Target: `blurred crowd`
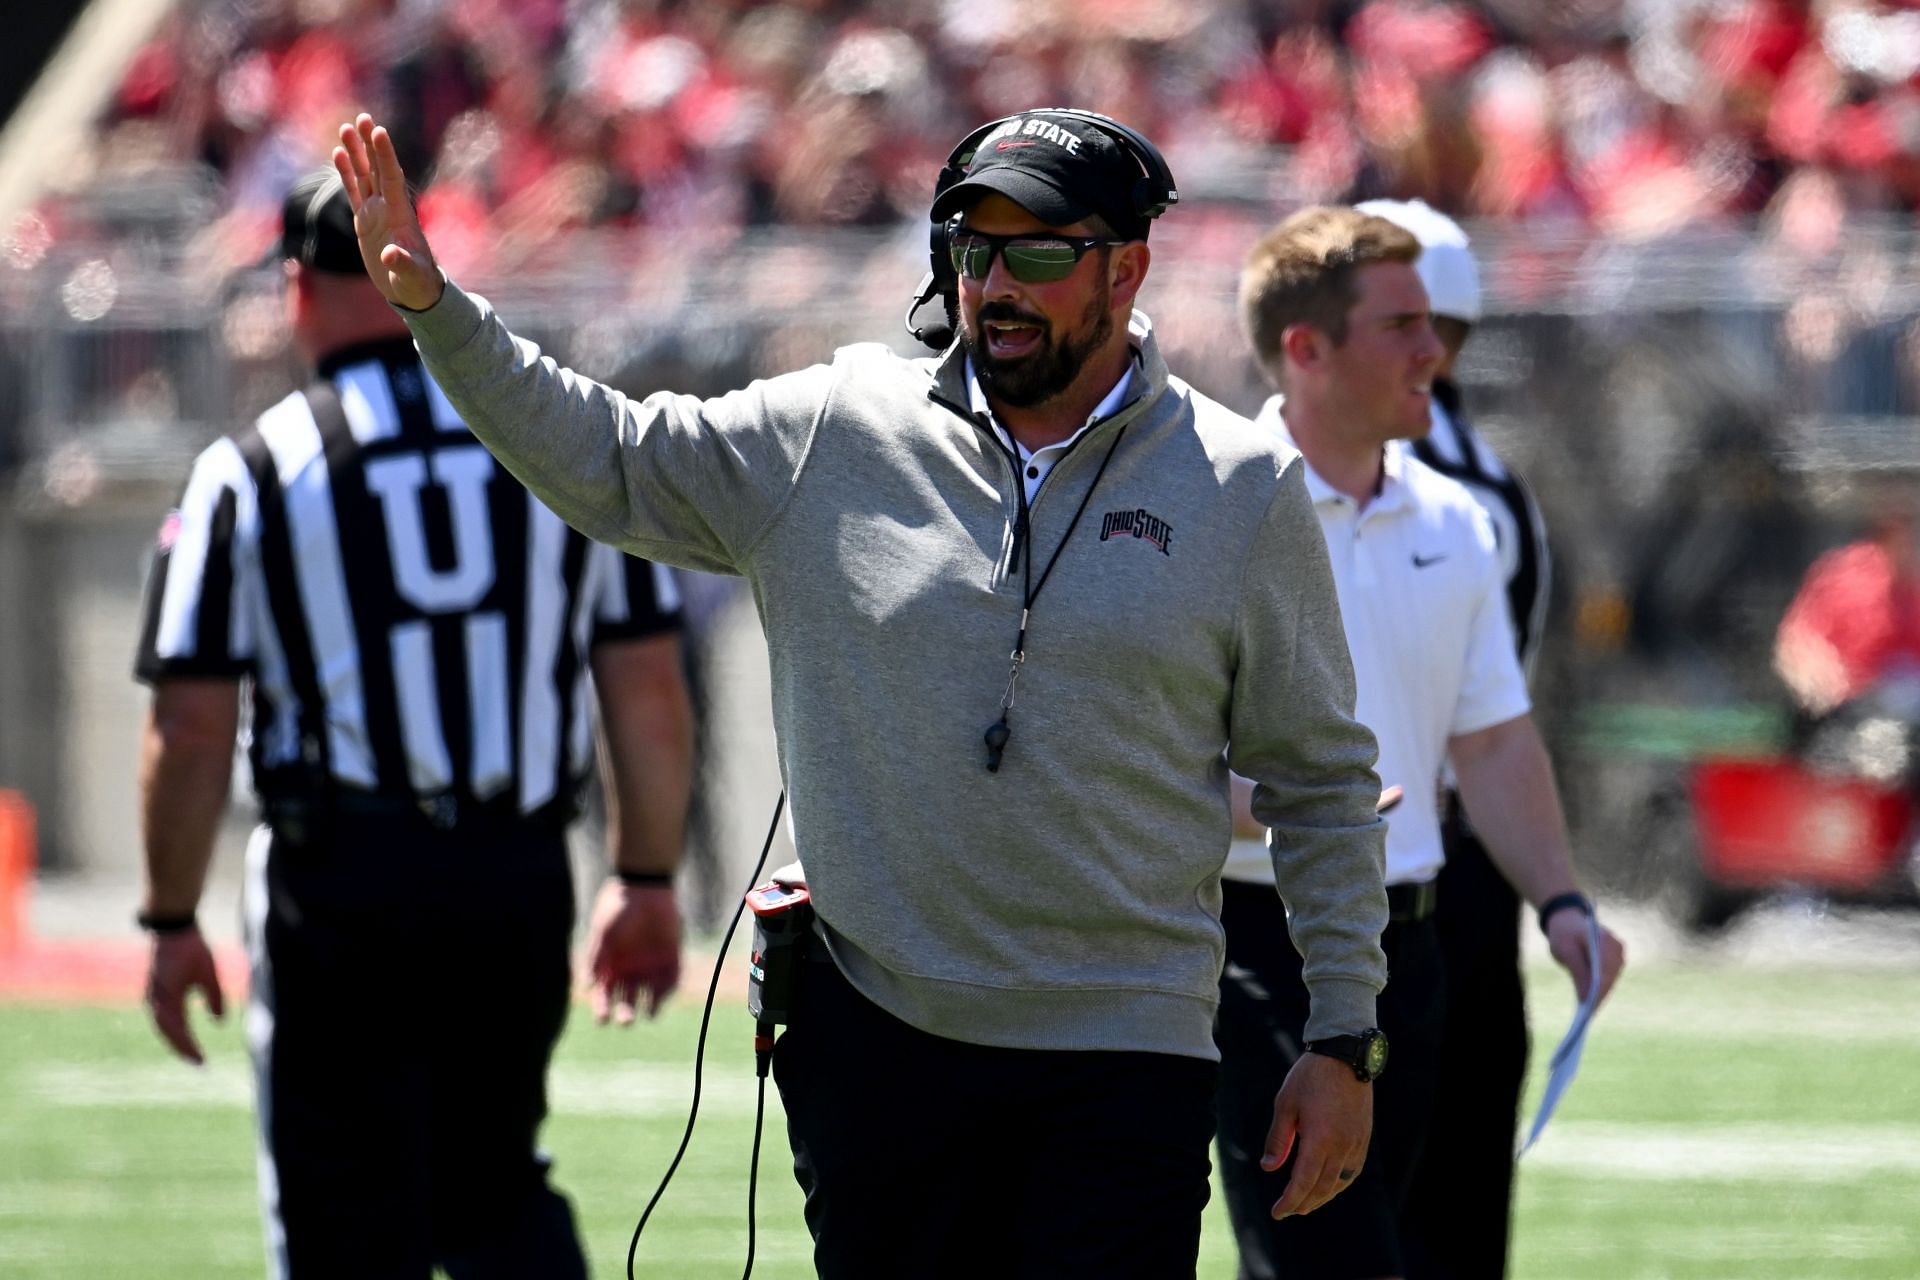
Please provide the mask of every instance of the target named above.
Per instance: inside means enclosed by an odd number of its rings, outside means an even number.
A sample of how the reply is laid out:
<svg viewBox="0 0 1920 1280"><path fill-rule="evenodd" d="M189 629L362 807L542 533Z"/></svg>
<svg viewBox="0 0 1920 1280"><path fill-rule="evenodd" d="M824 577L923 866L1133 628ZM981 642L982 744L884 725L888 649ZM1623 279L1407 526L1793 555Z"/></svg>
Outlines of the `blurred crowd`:
<svg viewBox="0 0 1920 1280"><path fill-rule="evenodd" d="M505 260L571 229L639 226L698 236L769 224L809 227L878 225L922 217L934 172L964 126L1037 103L1089 105L1144 129L1174 155L1185 191L1276 203L1416 196L1466 217L1553 220L1629 238L1767 212L1829 224L1847 211L1909 210L1920 197L1920 6L1897 0L1485 0L782 0L185 0L128 69L100 126L97 167L200 163L219 175L235 216L268 218L292 177L316 162L345 114L364 106L393 121L409 169L428 178L423 211L450 267Z"/></svg>
<svg viewBox="0 0 1920 1280"><path fill-rule="evenodd" d="M711 393L818 358L837 343L892 337L919 264L934 173L969 126L1034 104L1090 106L1143 129L1172 159L1184 206L1154 237L1166 262L1144 304L1185 376L1234 408L1253 408L1264 394L1234 333L1233 288L1247 244L1282 211L1306 202L1419 197L1468 221L1486 271L1489 310L1464 371L1482 421L1552 512L1574 640L1553 706L1576 707L1604 683L1701 706L1772 699L1771 633L1849 496L1834 476L1920 473L1910 422L1920 403L1920 105L1920 0L523 0L178 0L111 90L86 154L60 158L60 193L0 232L0 464L46 455L45 491L77 508L137 449L222 430L285 393L292 372L273 256L282 193L326 155L341 121L362 108L391 123L439 257L572 365L619 387ZM1644 779L1595 776L1590 812L1636 813Z"/></svg>

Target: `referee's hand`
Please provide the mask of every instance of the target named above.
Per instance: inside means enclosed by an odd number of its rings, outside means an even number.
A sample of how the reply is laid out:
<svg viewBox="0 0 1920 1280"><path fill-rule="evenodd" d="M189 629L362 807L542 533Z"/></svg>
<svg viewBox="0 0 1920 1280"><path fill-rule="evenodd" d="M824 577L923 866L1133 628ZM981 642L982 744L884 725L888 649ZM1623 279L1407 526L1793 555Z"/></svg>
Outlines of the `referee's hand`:
<svg viewBox="0 0 1920 1280"><path fill-rule="evenodd" d="M646 998L646 1014L650 1019L679 982L682 927L672 886L629 886L610 878L598 893L589 926L585 969L591 1005L597 1023L632 1024L642 992Z"/></svg>
<svg viewBox="0 0 1920 1280"><path fill-rule="evenodd" d="M371 280L389 302L409 310L427 310L438 302L445 285L420 225L397 154L387 130L363 112L353 122L339 127L340 144L331 155L351 203L362 258Z"/></svg>
<svg viewBox="0 0 1920 1280"><path fill-rule="evenodd" d="M154 935L145 998L154 1026L178 1056L196 1065L204 1065L204 1056L190 1026L187 1011L187 994L197 987L201 990L209 1012L217 1019L224 1017L224 1000L212 954L197 926L179 932Z"/></svg>
<svg viewBox="0 0 1920 1280"><path fill-rule="evenodd" d="M1274 1220L1313 1211L1347 1188L1363 1167L1370 1138L1373 1115L1373 1085L1357 1080L1350 1065L1328 1055L1302 1052L1275 1099L1273 1121L1260 1165L1269 1172L1279 1169L1292 1150L1294 1165L1284 1192L1270 1212Z"/></svg>

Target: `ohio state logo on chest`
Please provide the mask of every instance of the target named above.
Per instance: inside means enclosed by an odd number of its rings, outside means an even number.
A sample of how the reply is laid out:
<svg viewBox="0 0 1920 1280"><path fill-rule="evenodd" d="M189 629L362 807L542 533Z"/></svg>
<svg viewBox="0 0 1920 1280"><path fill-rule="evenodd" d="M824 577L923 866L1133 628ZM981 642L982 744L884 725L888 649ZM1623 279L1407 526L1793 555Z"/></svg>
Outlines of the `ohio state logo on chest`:
<svg viewBox="0 0 1920 1280"><path fill-rule="evenodd" d="M1099 540L1105 542L1112 538L1130 535L1137 540L1143 540L1158 548L1165 555L1170 556L1171 525L1143 509L1107 512L1102 518Z"/></svg>

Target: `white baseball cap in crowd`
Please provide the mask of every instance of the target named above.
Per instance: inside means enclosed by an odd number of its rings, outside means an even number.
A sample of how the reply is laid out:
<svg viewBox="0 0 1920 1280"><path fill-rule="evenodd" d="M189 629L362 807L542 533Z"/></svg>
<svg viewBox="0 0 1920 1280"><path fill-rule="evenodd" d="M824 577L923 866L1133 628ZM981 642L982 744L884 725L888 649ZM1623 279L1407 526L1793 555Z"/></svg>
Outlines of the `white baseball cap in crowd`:
<svg viewBox="0 0 1920 1280"><path fill-rule="evenodd" d="M1355 206L1360 212L1388 219L1413 234L1422 244L1422 253L1415 266L1428 293L1433 314L1476 324L1482 317L1482 296L1478 265L1470 249L1468 236L1454 220L1418 199L1410 201L1372 200Z"/></svg>

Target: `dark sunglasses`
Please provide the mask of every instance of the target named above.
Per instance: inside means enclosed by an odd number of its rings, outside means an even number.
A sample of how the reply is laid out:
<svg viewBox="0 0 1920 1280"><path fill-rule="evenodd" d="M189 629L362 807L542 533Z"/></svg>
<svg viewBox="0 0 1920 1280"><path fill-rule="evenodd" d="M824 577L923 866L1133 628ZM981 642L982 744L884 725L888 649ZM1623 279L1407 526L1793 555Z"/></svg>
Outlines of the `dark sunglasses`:
<svg viewBox="0 0 1920 1280"><path fill-rule="evenodd" d="M997 254L1002 258L1014 279L1022 283L1042 283L1059 281L1071 274L1085 253L1094 248L1124 244L1122 240L1027 234L1010 236L993 235L959 227L950 236L949 254L954 271L966 279L983 280L987 275Z"/></svg>

